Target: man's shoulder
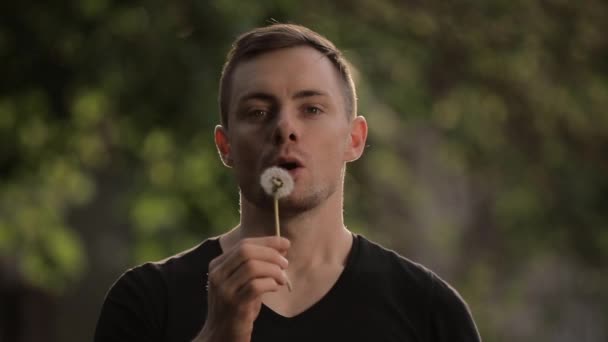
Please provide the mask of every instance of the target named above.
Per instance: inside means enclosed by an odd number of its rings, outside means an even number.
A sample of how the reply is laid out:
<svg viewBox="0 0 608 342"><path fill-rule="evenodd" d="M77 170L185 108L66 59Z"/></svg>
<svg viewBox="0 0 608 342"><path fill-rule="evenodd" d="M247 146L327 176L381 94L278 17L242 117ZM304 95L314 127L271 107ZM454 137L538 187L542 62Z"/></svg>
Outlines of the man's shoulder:
<svg viewBox="0 0 608 342"><path fill-rule="evenodd" d="M452 301L463 301L457 290L435 272L420 263L413 261L397 252L385 247L358 234L358 258L356 272L363 277L360 279L368 279L375 284L373 288L380 287L384 290L411 294L427 298L431 301L443 300Z"/></svg>
<svg viewBox="0 0 608 342"><path fill-rule="evenodd" d="M397 311L402 312L407 318L406 323L419 327L431 325L433 338L440 341L454 340L463 341L479 341L479 337L467 304L455 289L430 269L395 252L363 237L358 235L358 255L357 280L376 302L380 302L389 307L393 305L402 305ZM421 336L427 335L424 331Z"/></svg>
<svg viewBox="0 0 608 342"><path fill-rule="evenodd" d="M125 277L142 279L148 279L152 278L165 280L177 276L185 276L194 273L198 276L202 272L206 272L209 262L221 253L221 249L217 238L209 238L193 247L157 261L151 261L140 264L127 270L121 278Z"/></svg>
<svg viewBox="0 0 608 342"><path fill-rule="evenodd" d="M163 269L166 268L180 267L185 265L202 266L207 267L209 262L221 254L221 249L218 238L215 237L207 239L193 247L161 260L148 263L155 267Z"/></svg>
<svg viewBox="0 0 608 342"><path fill-rule="evenodd" d="M156 339L164 335L166 331L179 331L187 334L199 328L198 314L205 298L204 293L205 275L207 271L209 261L222 252L217 239L209 239L189 249L159 261L145 263L134 267L124 272L112 286L106 296L96 333L96 340L109 340L109 336L115 333L118 328L128 331L134 331L134 337L150 336ZM133 340L133 338L124 338L120 340Z"/></svg>
<svg viewBox="0 0 608 342"><path fill-rule="evenodd" d="M407 284L409 287L414 286L420 289L427 289L429 285L439 279L435 273L423 265L408 258L397 252L367 238L361 235L357 235L358 243L358 268L359 272L372 273L379 277L384 279L392 284Z"/></svg>

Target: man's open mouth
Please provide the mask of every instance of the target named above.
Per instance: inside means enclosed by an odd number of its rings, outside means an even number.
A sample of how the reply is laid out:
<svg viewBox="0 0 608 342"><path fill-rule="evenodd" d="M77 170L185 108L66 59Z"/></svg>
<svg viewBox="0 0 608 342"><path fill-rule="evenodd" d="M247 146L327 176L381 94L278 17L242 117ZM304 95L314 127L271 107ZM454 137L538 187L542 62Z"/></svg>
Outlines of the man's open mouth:
<svg viewBox="0 0 608 342"><path fill-rule="evenodd" d="M278 166L284 169L289 170L293 170L301 166L296 162L285 162L283 163L278 164Z"/></svg>

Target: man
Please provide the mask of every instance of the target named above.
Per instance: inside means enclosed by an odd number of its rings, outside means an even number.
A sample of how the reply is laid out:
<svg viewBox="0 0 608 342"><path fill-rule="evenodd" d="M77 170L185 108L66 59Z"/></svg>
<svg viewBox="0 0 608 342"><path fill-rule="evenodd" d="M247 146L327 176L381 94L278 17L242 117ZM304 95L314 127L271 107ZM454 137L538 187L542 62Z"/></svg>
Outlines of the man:
<svg viewBox="0 0 608 342"><path fill-rule="evenodd" d="M215 141L223 163L232 169L239 185L241 197L241 218L238 226L217 238L208 239L198 246L161 262L144 264L125 273L108 293L97 327L96 341L220 341L224 342L271 341L480 341L475 325L465 303L452 288L427 269L348 231L344 225L342 213L345 164L359 158L363 152L367 134L365 118L356 115L356 94L349 67L340 52L325 38L306 28L294 25L277 24L252 30L238 38L229 54L220 83L221 125L215 129ZM293 192L280 201L282 238L274 236L273 200L259 185L260 174L273 165L285 169L294 180ZM286 285L289 280L294 285L290 291Z"/></svg>

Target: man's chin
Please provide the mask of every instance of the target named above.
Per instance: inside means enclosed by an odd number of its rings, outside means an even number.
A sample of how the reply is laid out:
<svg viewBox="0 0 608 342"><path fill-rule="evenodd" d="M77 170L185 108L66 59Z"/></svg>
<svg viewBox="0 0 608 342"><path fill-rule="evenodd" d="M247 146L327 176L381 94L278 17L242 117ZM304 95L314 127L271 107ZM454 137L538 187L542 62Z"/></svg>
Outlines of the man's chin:
<svg viewBox="0 0 608 342"><path fill-rule="evenodd" d="M292 195L279 200L279 210L281 217L288 217L297 215L315 208L320 202L317 196L300 197ZM274 201L272 197L263 193L261 194L256 194L254 201L250 200L247 195L245 197L249 202L254 204L259 210L273 212L274 210Z"/></svg>
<svg viewBox="0 0 608 342"><path fill-rule="evenodd" d="M319 205L319 201L315 198L300 199L288 198L279 202L281 216L295 216L302 213L309 211L313 209Z"/></svg>

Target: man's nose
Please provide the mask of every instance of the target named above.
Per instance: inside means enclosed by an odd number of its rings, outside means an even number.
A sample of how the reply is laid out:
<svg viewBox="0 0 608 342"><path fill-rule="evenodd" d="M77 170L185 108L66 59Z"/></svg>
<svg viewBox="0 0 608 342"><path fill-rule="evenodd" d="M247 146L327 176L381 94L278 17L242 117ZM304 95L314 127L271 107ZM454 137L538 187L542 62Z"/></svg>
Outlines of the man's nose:
<svg viewBox="0 0 608 342"><path fill-rule="evenodd" d="M280 145L285 143L289 141L294 142L298 140L299 136L295 119L292 114L286 111L281 111L277 117L276 127L273 136L273 141L276 145Z"/></svg>

